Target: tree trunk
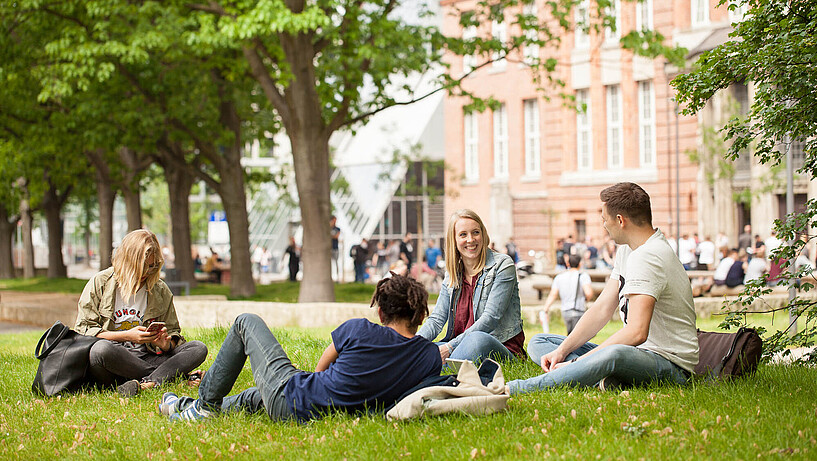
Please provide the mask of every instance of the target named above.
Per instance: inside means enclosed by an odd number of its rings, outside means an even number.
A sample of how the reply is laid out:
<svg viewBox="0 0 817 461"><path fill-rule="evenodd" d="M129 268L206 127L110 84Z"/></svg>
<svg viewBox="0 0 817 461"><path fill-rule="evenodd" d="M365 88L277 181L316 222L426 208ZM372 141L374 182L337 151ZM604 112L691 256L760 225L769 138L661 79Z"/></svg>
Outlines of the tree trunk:
<svg viewBox="0 0 817 461"><path fill-rule="evenodd" d="M139 229L143 227L141 210L140 193L139 176L149 163L140 160L137 153L134 150L124 147L119 150L119 156L125 166L123 173L124 179L122 186L122 195L125 202L128 227L128 231Z"/></svg>
<svg viewBox="0 0 817 461"><path fill-rule="evenodd" d="M103 270L111 266L111 261L113 246L113 210L116 193L112 186L112 181L110 177L110 171L102 151L98 150L94 151L86 151L86 156L95 168L95 176L99 209L99 270Z"/></svg>
<svg viewBox="0 0 817 461"><path fill-rule="evenodd" d="M170 205L171 225L171 234L175 259L175 265L179 280L188 282L192 288L197 284L194 274L195 269L191 251L189 198L194 178L185 170L175 166L175 162L163 162L163 169L168 188Z"/></svg>
<svg viewBox="0 0 817 461"><path fill-rule="evenodd" d="M5 206L0 205L0 279L10 279L15 277L12 255L14 233L17 222L16 216L11 219Z"/></svg>
<svg viewBox="0 0 817 461"><path fill-rule="evenodd" d="M138 189L134 189L130 187L122 187L122 196L125 202L128 232L143 228L140 198L140 192Z"/></svg>
<svg viewBox="0 0 817 461"><path fill-rule="evenodd" d="M33 220L32 211L29 204L29 199L28 192L24 191L24 196L20 203L20 214L22 225L23 255L23 278L32 278L35 276L34 251L32 237L32 230Z"/></svg>
<svg viewBox="0 0 817 461"><path fill-rule="evenodd" d="M326 140L312 134L311 130L305 129L301 131L289 132L292 147L295 173L303 228L302 260L303 264L303 278L300 289L299 302L331 302L335 301L334 286L331 274L331 238L329 224L330 213L329 166L329 149Z"/></svg>
<svg viewBox="0 0 817 461"><path fill-rule="evenodd" d="M249 223L243 177L243 167L237 162L226 171L220 171L223 179L222 183L221 198L225 210L230 236L231 271L230 290L232 296L249 297L256 293L255 283L252 276L249 239Z"/></svg>
<svg viewBox="0 0 817 461"><path fill-rule="evenodd" d="M63 278L67 277L67 271L62 254L63 232L63 222L61 216L61 209L68 195L68 191L61 197L52 184L45 192L42 203L42 207L46 220L48 236L48 257L47 278Z"/></svg>

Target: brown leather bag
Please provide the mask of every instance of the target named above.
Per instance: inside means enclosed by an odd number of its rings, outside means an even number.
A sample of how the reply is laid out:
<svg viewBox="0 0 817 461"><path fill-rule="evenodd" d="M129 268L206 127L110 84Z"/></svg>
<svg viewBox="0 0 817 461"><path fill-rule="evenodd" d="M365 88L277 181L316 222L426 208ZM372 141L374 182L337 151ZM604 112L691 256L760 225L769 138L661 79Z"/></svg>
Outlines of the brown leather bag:
<svg viewBox="0 0 817 461"><path fill-rule="evenodd" d="M699 343L699 361L694 370L696 375L704 376L711 380L725 379L755 373L762 354L762 340L755 329L742 327L736 332L732 333L697 331L697 335Z"/></svg>

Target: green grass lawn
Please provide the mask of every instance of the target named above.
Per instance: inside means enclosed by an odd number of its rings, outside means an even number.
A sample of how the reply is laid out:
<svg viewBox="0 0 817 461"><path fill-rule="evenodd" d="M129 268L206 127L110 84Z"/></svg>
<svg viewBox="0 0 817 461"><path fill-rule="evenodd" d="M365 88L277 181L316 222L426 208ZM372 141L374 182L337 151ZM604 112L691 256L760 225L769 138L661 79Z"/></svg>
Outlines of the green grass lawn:
<svg viewBox="0 0 817 461"><path fill-rule="evenodd" d="M112 391L89 392L63 398L45 399L33 395L29 388L38 363L32 353L40 332L0 335L0 357L4 367L0 385L0 459L44 459L54 457L73 459L194 459L235 458L326 459L540 459L545 458L624 459L739 459L772 458L817 459L817 368L764 366L753 377L717 385L694 383L687 386L659 385L617 393L606 393L593 389L576 390L564 389L512 397L509 412L485 417L455 415L391 424L381 416L336 415L304 425L273 422L263 415L229 415L197 424L171 423L159 414L157 405L163 390L195 396L195 390L176 383L143 393L130 400L121 399ZM328 329L288 329L273 329L296 366L312 370L329 340ZM227 332L226 328L187 330L187 338L203 340L211 350L205 368L212 362ZM505 378L512 379L533 376L539 368L529 361L505 364ZM233 390L238 391L253 385L248 363ZM536 333L533 325L527 325L529 333Z"/></svg>

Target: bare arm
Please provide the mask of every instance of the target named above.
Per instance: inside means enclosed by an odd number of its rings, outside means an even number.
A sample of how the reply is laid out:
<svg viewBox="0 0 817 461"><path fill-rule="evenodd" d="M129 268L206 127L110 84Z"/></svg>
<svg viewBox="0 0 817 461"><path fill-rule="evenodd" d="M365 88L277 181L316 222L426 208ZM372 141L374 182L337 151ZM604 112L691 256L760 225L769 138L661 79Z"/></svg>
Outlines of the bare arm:
<svg viewBox="0 0 817 461"><path fill-rule="evenodd" d="M558 295L558 289L553 286L552 285L548 296L545 303L544 308L543 308L545 312L549 312L550 306L554 303L556 298Z"/></svg>
<svg viewBox="0 0 817 461"><path fill-rule="evenodd" d="M583 292L587 301L589 301L593 299L594 292L593 291L592 284L588 283L583 286L582 289Z"/></svg>
<svg viewBox="0 0 817 461"><path fill-rule="evenodd" d="M315 369L315 372L319 372L324 371L328 369L330 365L336 361L339 355L334 345L334 343L330 343L321 356Z"/></svg>

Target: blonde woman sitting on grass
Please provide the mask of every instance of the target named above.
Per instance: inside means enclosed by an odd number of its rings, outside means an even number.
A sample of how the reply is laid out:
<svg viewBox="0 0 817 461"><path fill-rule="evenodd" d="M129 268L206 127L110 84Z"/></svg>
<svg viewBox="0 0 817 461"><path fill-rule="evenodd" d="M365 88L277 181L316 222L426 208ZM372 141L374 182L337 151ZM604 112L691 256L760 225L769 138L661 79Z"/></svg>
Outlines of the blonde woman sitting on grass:
<svg viewBox="0 0 817 461"><path fill-rule="evenodd" d="M126 397L133 396L141 390L161 385L164 381L185 375L202 363L207 355L207 347L200 341L186 342L181 332L170 289L159 277L163 259L158 240L152 232L143 229L133 231L126 235L113 255L112 266L98 273L88 281L79 300L77 321L74 329L81 334L102 338L90 350L89 374L99 386L117 386L118 393Z"/></svg>

